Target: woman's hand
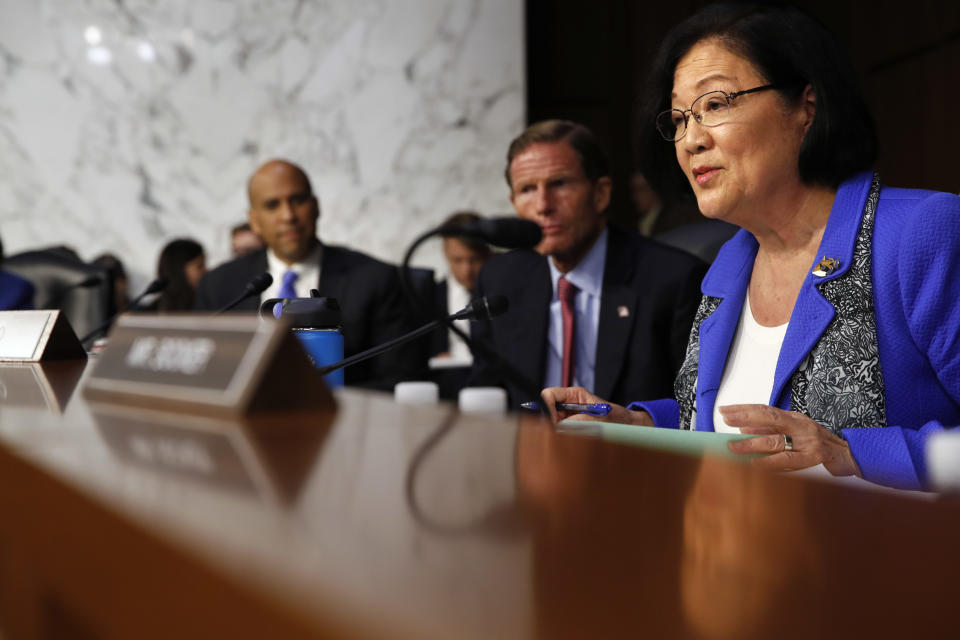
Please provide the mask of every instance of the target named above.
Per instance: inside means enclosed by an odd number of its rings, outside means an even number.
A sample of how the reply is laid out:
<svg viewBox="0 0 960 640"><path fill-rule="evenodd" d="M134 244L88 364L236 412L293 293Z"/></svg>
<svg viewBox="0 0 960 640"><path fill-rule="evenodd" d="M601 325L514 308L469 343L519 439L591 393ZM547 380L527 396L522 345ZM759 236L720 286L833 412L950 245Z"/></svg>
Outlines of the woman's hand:
<svg viewBox="0 0 960 640"><path fill-rule="evenodd" d="M541 393L542 400L549 411L553 422L557 423L571 416L576 415L578 420L588 420L647 426L653 426L652 420L648 413L643 411L631 411L621 406L602 399L581 387L554 387L544 389ZM557 411L556 406L557 402L576 403L609 403L612 409L611 413L603 417L598 417L567 411Z"/></svg>
<svg viewBox="0 0 960 640"><path fill-rule="evenodd" d="M772 454L751 460L753 466L782 471L797 470L821 464L834 476L862 475L851 453L848 443L803 414L758 404L754 405L730 405L718 408L728 426L740 428L743 434L755 434L764 436L730 443L727 448L738 454ZM792 450L787 452L785 435L792 439Z"/></svg>

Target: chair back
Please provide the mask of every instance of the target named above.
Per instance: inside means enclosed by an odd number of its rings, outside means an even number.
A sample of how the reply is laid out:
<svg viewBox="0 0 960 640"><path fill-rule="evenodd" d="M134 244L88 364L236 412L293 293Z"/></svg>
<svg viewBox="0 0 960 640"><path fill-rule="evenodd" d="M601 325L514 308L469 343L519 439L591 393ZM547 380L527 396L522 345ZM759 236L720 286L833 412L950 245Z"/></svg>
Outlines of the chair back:
<svg viewBox="0 0 960 640"><path fill-rule="evenodd" d="M657 235L653 239L664 244L686 251L696 256L708 264L712 263L723 244L733 236L740 228L735 225L718 220L709 219L678 227Z"/></svg>
<svg viewBox="0 0 960 640"><path fill-rule="evenodd" d="M82 336L107 321L113 293L113 283L106 268L82 262L50 250L36 250L5 257L4 268L30 281L35 288L34 304L36 309L58 309L63 311L77 336ZM79 286L93 276L99 276L101 280L88 286Z"/></svg>

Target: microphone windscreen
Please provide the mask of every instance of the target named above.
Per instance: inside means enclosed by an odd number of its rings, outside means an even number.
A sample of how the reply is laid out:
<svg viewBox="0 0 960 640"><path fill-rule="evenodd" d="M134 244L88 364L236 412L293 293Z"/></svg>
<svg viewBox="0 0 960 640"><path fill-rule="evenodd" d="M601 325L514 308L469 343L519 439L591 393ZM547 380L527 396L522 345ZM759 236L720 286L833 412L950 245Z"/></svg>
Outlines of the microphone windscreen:
<svg viewBox="0 0 960 640"><path fill-rule="evenodd" d="M248 293L252 295L261 293L269 287L273 282L273 278L270 273L264 272L254 278L248 283L246 288Z"/></svg>
<svg viewBox="0 0 960 640"><path fill-rule="evenodd" d="M476 223L479 234L489 243L496 246L506 248L528 248L536 246L542 240L542 230L535 222L515 217L500 217L498 218L482 219Z"/></svg>
<svg viewBox="0 0 960 640"><path fill-rule="evenodd" d="M502 295L494 295L494 296L485 297L487 313L489 317L493 317L498 316L506 312L509 306L507 298Z"/></svg>
<svg viewBox="0 0 960 640"><path fill-rule="evenodd" d="M512 216L482 219L461 224L450 224L440 227L438 231L440 235L446 237L467 236L479 238L492 245L505 248L528 248L536 246L542 238L542 230L535 222Z"/></svg>
<svg viewBox="0 0 960 640"><path fill-rule="evenodd" d="M463 309L456 313L451 315L449 319L485 320L500 315L506 311L508 307L508 302L506 297L502 295L494 295L494 296L478 298L474 299Z"/></svg>

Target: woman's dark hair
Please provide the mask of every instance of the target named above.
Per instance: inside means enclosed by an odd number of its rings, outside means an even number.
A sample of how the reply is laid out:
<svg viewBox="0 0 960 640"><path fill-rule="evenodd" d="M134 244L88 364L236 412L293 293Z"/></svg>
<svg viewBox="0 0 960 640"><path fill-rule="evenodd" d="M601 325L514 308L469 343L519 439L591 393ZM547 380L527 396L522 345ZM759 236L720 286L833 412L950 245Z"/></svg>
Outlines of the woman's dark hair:
<svg viewBox="0 0 960 640"><path fill-rule="evenodd" d="M186 264L200 256L204 255L203 247L197 242L191 239L176 239L169 242L162 250L158 261L157 276L168 278L168 284L159 298L157 307L158 311L183 311L192 310L194 301L195 292L186 278L185 269Z"/></svg>
<svg viewBox="0 0 960 640"><path fill-rule="evenodd" d="M91 264L103 267L107 270L109 276L114 279L127 279L126 271L123 263L116 255L108 252L98 256L91 261Z"/></svg>
<svg viewBox="0 0 960 640"><path fill-rule="evenodd" d="M639 110L638 137L639 166L659 190L673 191L686 182L677 165L674 146L661 138L654 124L657 114L671 107L670 99L676 65L698 42L715 38L730 51L752 63L766 83L775 84L782 97L791 103L799 100L806 86L812 85L816 98L815 117L802 143L799 155L799 175L805 183L835 187L857 172L871 168L876 161L877 145L875 126L859 87L857 75L847 56L830 33L820 22L795 7L779 3L744 2L709 5L672 29L661 45L644 89L646 95Z"/></svg>
<svg viewBox="0 0 960 640"><path fill-rule="evenodd" d="M122 262L115 254L107 252L98 256L91 261L91 264L102 267L106 269L107 275L112 283L113 297L109 306L109 315L113 315L120 312L125 309L129 302L126 292L126 287L121 285L126 283L127 279L127 274L124 266Z"/></svg>

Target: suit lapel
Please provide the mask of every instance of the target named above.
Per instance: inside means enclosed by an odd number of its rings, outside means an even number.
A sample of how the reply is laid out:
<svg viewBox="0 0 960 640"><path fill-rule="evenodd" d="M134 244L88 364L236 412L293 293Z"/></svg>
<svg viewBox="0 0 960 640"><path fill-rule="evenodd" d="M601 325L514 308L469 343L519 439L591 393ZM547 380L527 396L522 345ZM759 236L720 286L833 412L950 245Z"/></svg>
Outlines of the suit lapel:
<svg viewBox="0 0 960 640"><path fill-rule="evenodd" d="M872 173L864 172L842 186L837 192L824 235L814 261L815 266L823 257L839 259L839 267L827 276L817 276L808 272L794 307L778 360L770 404L784 408L788 407L788 398L782 396L788 389L790 378L817 343L836 315L836 311L830 302L824 298L818 287L846 274L852 265L855 245L863 211L870 188Z"/></svg>
<svg viewBox="0 0 960 640"><path fill-rule="evenodd" d="M626 356L626 349L636 314L638 291L629 285L633 278L635 261L623 251L620 234L610 232L608 236L607 256L605 262L600 308L595 366L594 393L601 397L609 397L612 393Z"/></svg>
<svg viewBox="0 0 960 640"><path fill-rule="evenodd" d="M769 403L773 406L783 406L778 400L787 387L793 373L800 365L805 357L814 347L835 316L835 309L821 294L808 275L796 301L792 315L781 348L777 363L773 387Z"/></svg>
<svg viewBox="0 0 960 640"><path fill-rule="evenodd" d="M713 431L713 412L726 361L738 324L758 246L754 237L745 231L740 231L730 243L730 247L722 250L715 260L703 282L702 289L705 295L722 299L715 311L701 323L699 334L699 354L696 403L696 431Z"/></svg>
<svg viewBox="0 0 960 640"><path fill-rule="evenodd" d="M532 272L529 276L518 274L518 286L510 297L511 312L507 317L513 326L508 330L512 337L509 347L512 352L509 359L532 381L539 385L544 382L545 371L549 309L553 294L549 270L545 257L537 256Z"/></svg>

